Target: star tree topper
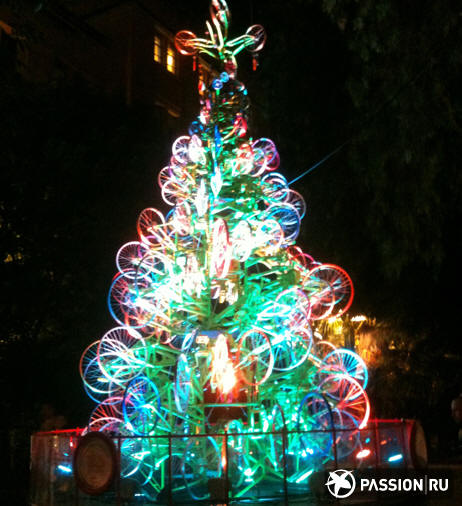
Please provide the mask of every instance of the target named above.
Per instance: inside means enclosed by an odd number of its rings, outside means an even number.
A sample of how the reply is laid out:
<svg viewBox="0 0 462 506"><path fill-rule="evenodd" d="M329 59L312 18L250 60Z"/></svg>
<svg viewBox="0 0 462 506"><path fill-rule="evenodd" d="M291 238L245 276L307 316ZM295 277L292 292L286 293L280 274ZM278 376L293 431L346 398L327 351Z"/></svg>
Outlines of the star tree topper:
<svg viewBox="0 0 462 506"><path fill-rule="evenodd" d="M220 62L231 77L234 77L237 69L236 55L240 53L243 49L249 50L254 58L254 63L257 54L263 47L266 41L266 34L264 28L260 25L253 25L248 28L246 33L234 39L228 40L228 28L230 20L230 13L227 4L225 0L212 0L210 6L210 11L211 21L206 21L207 32L208 38L199 38L192 32L187 30L183 30L177 33L175 37L175 45L178 51L184 55L196 56L198 54L206 54Z"/></svg>

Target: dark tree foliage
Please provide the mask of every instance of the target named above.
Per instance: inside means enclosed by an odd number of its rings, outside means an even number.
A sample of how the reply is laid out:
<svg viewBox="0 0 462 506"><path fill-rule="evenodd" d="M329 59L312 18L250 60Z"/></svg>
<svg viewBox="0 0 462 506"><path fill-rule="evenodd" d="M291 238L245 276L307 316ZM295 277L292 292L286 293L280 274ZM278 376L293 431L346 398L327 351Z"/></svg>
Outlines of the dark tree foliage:
<svg viewBox="0 0 462 506"><path fill-rule="evenodd" d="M355 282L356 298L353 310L376 316L386 324L389 338L382 343L383 360L373 375L371 395L376 404L376 415L422 417L436 424L442 413L449 420L449 401L462 387L461 345L456 328L458 299L449 288L459 286L462 280L458 269L460 224L462 213L460 158L461 153L462 97L459 84L462 77L462 32L460 3L452 1L333 0L313 1L296 0L292 2L255 2L255 20L268 26L269 39L251 95L257 103L257 115L264 133L275 140L281 152L283 171L290 180L346 142L340 151L293 186L307 198L308 212L302 227L301 241L323 261L332 261L346 267Z"/></svg>
<svg viewBox="0 0 462 506"><path fill-rule="evenodd" d="M281 149L284 171L290 180L347 140L346 147L294 186L307 196L309 210L302 238L324 258L346 263L355 278L359 294L358 309L367 309L380 316L410 318L415 326L426 325L438 301L434 294L448 262L453 260L457 231L454 226L461 214L461 176L457 168L460 151L462 97L458 88L461 75L461 42L460 6L455 2L411 2L338 0L289 2L257 4L261 15L270 17L269 40L262 62L256 99L263 109L262 114Z"/></svg>
<svg viewBox="0 0 462 506"><path fill-rule="evenodd" d="M156 111L128 110L122 105L79 86L38 87L14 78L2 82L0 100L4 128L1 139L0 212L1 275L2 283L1 297L2 331L0 339L0 385L5 409L1 424L32 424L40 403L51 402L73 422L83 423L88 412L78 373L79 357L87 345L101 336L110 323L106 304L106 294L115 270L114 257L119 246L135 236L137 213L148 205L160 205L154 182L161 162L168 158L169 137L160 126L166 119Z"/></svg>
<svg viewBox="0 0 462 506"><path fill-rule="evenodd" d="M458 85L462 73L459 47L461 42L460 5L455 2L332 1L326 0L322 3L325 10L343 33L348 48L351 67L345 84L355 111L351 124L355 136L347 151L347 171L356 190L346 198L357 196L363 204L366 212L361 221L362 239L368 242L377 261L376 269L387 285L403 286L390 307L395 313L401 308L402 317L409 313L407 306L422 307L415 319L424 323L429 312L439 312L438 320L443 316L432 288L439 286L448 261L453 261L451 247L456 241L455 219L461 216L461 176L458 165L460 154L462 98Z"/></svg>

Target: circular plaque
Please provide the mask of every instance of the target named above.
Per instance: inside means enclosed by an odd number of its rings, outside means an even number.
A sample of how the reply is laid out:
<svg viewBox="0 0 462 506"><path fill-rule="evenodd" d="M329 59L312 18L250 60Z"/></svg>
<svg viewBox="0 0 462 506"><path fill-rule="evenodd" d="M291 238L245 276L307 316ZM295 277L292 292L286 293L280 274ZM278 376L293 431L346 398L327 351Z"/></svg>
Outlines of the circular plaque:
<svg viewBox="0 0 462 506"><path fill-rule="evenodd" d="M104 493L111 485L117 470L117 454L115 446L111 439L102 433L98 432L90 432L81 438L75 452L73 461L74 477L78 488L88 495L98 495Z"/></svg>

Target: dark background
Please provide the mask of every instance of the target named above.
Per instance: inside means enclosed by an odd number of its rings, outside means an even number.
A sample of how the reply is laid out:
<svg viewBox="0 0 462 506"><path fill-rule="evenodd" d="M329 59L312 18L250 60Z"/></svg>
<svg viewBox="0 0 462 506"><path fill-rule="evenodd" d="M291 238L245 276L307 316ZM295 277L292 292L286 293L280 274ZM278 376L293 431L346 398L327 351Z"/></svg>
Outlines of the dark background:
<svg viewBox="0 0 462 506"><path fill-rule="evenodd" d="M365 313L383 322L395 343L393 350L384 342L381 362L372 374L371 397L375 416L421 418L430 436L441 436L450 425L450 400L462 390L459 287L461 283L459 246L461 209L462 93L462 38L460 2L450 1L345 0L231 1L231 35L241 35L250 24L263 23L269 36L257 71L252 73L250 56L241 57L239 75L247 85L254 109L250 129L253 136L273 138L281 155L281 171L290 181L342 145L339 151L293 186L304 195L308 206L298 243L317 260L341 264L355 281L356 297L351 313ZM115 254L122 243L136 239L136 218L144 206L164 208L157 189L157 173L168 161L172 140L185 133L193 116L187 113L172 121L156 109L136 102L127 108L121 95L106 93L82 79L59 79L38 83L22 78L2 43L0 77L0 277L1 281L0 388L2 446L11 453L1 459L5 478L27 460L29 433L40 428L42 405L49 404L66 419L67 426L85 425L92 404L83 391L78 371L80 354L112 325L106 305L107 292L115 269ZM203 34L203 22L208 17L206 0L168 2L169 22L172 29L189 28ZM36 3L10 1L9 6L21 12L23 44L34 43ZM199 110L192 97L184 110ZM59 2L71 8L80 2ZM57 2L43 2L42 10Z"/></svg>

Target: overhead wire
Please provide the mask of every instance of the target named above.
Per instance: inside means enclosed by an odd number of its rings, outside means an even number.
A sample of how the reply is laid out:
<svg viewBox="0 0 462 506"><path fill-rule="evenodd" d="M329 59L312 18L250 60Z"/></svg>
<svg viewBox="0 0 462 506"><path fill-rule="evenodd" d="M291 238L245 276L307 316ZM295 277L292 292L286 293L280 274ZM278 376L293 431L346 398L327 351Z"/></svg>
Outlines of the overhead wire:
<svg viewBox="0 0 462 506"><path fill-rule="evenodd" d="M298 176L290 181L288 184L291 185L310 173L340 151L347 145L357 138L364 129L367 126L391 103L405 90L412 85L429 70L432 68L435 63L434 57L439 49L442 49L447 45L443 43L448 41L446 36L442 44L438 44L439 40L433 45L427 57L427 64L422 67L420 71L416 73L413 77L406 81L388 98L377 108L359 125L358 130L354 134L325 156Z"/></svg>

